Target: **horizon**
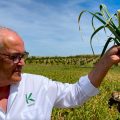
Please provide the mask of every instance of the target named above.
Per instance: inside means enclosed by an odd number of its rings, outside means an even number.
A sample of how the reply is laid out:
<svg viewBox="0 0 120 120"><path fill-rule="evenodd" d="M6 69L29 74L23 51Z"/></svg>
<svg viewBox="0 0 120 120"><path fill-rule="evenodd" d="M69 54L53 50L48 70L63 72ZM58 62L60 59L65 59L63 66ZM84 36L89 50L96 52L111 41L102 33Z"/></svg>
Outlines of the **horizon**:
<svg viewBox="0 0 120 120"><path fill-rule="evenodd" d="M84 56L100 56L100 54L80 54L78 55L74 55L62 56L56 56L58 55L52 56L33 56L35 55L29 56L31 55L27 56L30 58L31 57L41 57L39 58L43 57L47 58L45 57L51 57L49 58L54 57L71 57Z"/></svg>

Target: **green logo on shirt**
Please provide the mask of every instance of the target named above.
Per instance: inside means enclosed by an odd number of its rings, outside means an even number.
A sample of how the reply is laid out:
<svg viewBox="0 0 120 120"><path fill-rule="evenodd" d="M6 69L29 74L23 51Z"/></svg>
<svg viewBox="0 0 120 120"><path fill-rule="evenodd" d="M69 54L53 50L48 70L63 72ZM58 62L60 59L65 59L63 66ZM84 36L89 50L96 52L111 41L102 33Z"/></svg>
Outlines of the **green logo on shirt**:
<svg viewBox="0 0 120 120"><path fill-rule="evenodd" d="M26 103L29 104L34 103L35 100L32 98L32 93L27 94L25 95L26 97Z"/></svg>

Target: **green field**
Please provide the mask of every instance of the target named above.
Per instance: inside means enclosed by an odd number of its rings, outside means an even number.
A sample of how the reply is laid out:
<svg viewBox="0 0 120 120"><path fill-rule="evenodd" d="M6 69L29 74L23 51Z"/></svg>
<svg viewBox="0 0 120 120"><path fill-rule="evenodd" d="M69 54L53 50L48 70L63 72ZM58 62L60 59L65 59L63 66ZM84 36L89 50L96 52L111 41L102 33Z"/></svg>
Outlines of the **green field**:
<svg viewBox="0 0 120 120"><path fill-rule="evenodd" d="M119 114L117 110L115 105L110 109L108 105L108 101L110 97L112 92L115 90L120 90L120 68L118 65L117 67L113 67L108 73L106 77L105 76L104 81L102 84L100 88L100 94L92 98L83 105L76 108L66 109L58 109L54 108L53 111L51 119L54 120L120 120L120 112ZM29 73L31 73L43 75L48 77L52 79L57 81L73 83L77 81L80 77L81 76L85 75L93 68L86 66L88 67L81 67L77 65L54 65L48 64L50 65L41 64L43 65L39 64L31 63L33 64L26 64L23 71Z"/></svg>

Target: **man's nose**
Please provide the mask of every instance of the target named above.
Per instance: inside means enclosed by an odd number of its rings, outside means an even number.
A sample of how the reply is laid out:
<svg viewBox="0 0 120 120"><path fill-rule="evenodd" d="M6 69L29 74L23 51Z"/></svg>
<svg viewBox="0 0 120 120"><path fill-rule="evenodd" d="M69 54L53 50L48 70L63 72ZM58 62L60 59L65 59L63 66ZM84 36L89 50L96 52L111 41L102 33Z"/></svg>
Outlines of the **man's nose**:
<svg viewBox="0 0 120 120"><path fill-rule="evenodd" d="M25 59L23 58L21 58L18 63L18 65L24 66L25 64Z"/></svg>

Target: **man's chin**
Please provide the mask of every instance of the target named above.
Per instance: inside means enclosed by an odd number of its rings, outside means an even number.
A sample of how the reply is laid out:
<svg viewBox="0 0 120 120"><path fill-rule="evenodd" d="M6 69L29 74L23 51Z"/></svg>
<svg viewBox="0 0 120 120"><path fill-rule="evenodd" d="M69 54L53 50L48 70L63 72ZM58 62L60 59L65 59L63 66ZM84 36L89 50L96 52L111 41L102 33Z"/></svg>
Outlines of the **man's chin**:
<svg viewBox="0 0 120 120"><path fill-rule="evenodd" d="M12 83L16 83L20 81L21 81L21 72L15 72L12 77Z"/></svg>

